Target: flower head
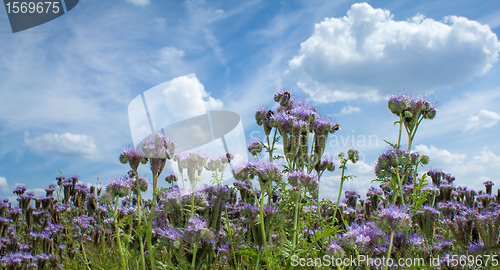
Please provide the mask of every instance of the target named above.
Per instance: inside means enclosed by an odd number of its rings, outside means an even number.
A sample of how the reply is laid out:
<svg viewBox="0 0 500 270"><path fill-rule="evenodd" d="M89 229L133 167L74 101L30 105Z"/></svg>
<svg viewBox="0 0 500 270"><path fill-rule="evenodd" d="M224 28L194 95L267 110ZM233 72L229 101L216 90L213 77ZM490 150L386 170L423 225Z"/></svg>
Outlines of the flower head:
<svg viewBox="0 0 500 270"><path fill-rule="evenodd" d="M120 162L124 164L128 163L133 171L137 171L138 165L139 167L140 163L145 164L146 164L147 160L144 156L143 156L134 148L126 148L122 153L119 158Z"/></svg>
<svg viewBox="0 0 500 270"><path fill-rule="evenodd" d="M131 188L128 180L123 179L114 179L108 184L105 191L115 197L117 196L120 197L124 197L130 194L131 192Z"/></svg>
<svg viewBox="0 0 500 270"><path fill-rule="evenodd" d="M381 209L378 214L379 219L383 227L387 227L391 232L396 230L403 231L407 229L411 224L411 219L409 214L401 208L396 206L392 206L390 207Z"/></svg>
<svg viewBox="0 0 500 270"><path fill-rule="evenodd" d="M137 192L137 190L144 192L148 190L148 180L144 177L140 177L140 176L135 179L131 179L129 183L130 183L130 186L134 192Z"/></svg>
<svg viewBox="0 0 500 270"><path fill-rule="evenodd" d="M258 153L262 152L263 148L263 144L258 140L252 140L249 144L248 149L249 153L253 156L257 156L258 154Z"/></svg>
<svg viewBox="0 0 500 270"><path fill-rule="evenodd" d="M14 189L13 193L19 195L25 194L24 193L27 189L27 187L23 185L19 185Z"/></svg>
<svg viewBox="0 0 500 270"><path fill-rule="evenodd" d="M269 162L263 162L260 161L253 163L260 181L263 183L274 182L279 182L282 178L282 174L280 168L275 163Z"/></svg>
<svg viewBox="0 0 500 270"><path fill-rule="evenodd" d="M141 155L148 158L170 159L174 156L175 145L172 141L167 139L164 134L159 132L145 140L142 146L142 151ZM135 157L132 156L133 152L128 152L129 157Z"/></svg>
<svg viewBox="0 0 500 270"><path fill-rule="evenodd" d="M301 171L293 171L288 174L288 180L291 185L295 187L296 186L302 186L306 188L311 192L313 192L318 188L319 184L318 178L317 174L313 173L309 173Z"/></svg>

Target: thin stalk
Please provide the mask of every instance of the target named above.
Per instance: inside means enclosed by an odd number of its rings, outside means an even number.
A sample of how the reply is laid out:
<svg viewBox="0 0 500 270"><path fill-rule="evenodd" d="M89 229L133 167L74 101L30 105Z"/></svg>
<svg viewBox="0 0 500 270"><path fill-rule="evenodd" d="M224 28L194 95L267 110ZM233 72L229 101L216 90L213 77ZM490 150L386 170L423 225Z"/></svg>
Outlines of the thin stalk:
<svg viewBox="0 0 500 270"><path fill-rule="evenodd" d="M138 182L139 178L137 170L133 170L136 177L136 187L138 203L138 224L141 229L142 226L142 198L141 193ZM146 270L144 254L144 245L142 235L143 237L142 232L138 235L140 244L140 248L141 256L140 254L141 265L141 269Z"/></svg>
<svg viewBox="0 0 500 270"><path fill-rule="evenodd" d="M347 160L343 160L342 163L344 163L340 166L342 166L341 178L341 182L340 184L339 193L337 199L336 205L333 216L334 220L336 218L336 214L340 200L343 187L344 180L345 166L347 162ZM342 220L345 226L345 223L342 218Z"/></svg>
<svg viewBox="0 0 500 270"><path fill-rule="evenodd" d="M146 237L147 235L147 241L148 253L151 265L151 270L156 270L155 262L155 258L152 245L152 224L153 222L156 203L157 191L157 182L159 175L158 173L154 173L153 176L153 195L151 208L149 220L147 228Z"/></svg>
<svg viewBox="0 0 500 270"><path fill-rule="evenodd" d="M118 210L119 198L120 197L116 196L116 200L114 212L114 222L117 240L121 264L121 269L125 270L126 268L126 260L124 256L122 247L121 243L120 234L120 229L118 225L117 214Z"/></svg>
<svg viewBox="0 0 500 270"><path fill-rule="evenodd" d="M389 261L391 254L391 252L393 244L394 230L392 230L391 233L390 237L390 241L388 250L387 255L387 260Z"/></svg>
<svg viewBox="0 0 500 270"><path fill-rule="evenodd" d="M190 217L193 217L194 213L194 184L192 188L191 204L191 208Z"/></svg>
<svg viewBox="0 0 500 270"><path fill-rule="evenodd" d="M227 208L225 209L226 219L226 223L228 234L228 239L229 237L231 251L234 264L236 269L238 269L238 265L236 259L233 245L232 234L229 222L229 218L227 210Z"/></svg>
<svg viewBox="0 0 500 270"><path fill-rule="evenodd" d="M263 211L264 197L263 192L261 193L260 202L258 205L259 207L260 220L260 224L263 242L264 252L267 260L267 243L265 229L263 215ZM258 202L259 202L259 201L255 192L251 186L252 190L253 195L254 194L255 201ZM267 186L264 186L264 190L266 187ZM260 256L260 251L259 253L259 258ZM253 226L251 226L252 228L253 230Z"/></svg>
<svg viewBox="0 0 500 270"><path fill-rule="evenodd" d="M265 230L264 217L263 207L264 205L264 197L262 193L260 200L261 199L259 207L260 217L260 224L263 241L263 244L266 257L267 259L267 242Z"/></svg>
<svg viewBox="0 0 500 270"><path fill-rule="evenodd" d="M89 262L87 258L85 250L82 239L80 237L80 242L82 249L83 257L84 255L85 264L89 270L91 270L90 265L89 267Z"/></svg>
<svg viewBox="0 0 500 270"><path fill-rule="evenodd" d="M403 122L402 114L401 112L399 116L400 118L399 125L400 123L399 130L398 141L397 146L398 151L400 148L401 136L402 132L402 128Z"/></svg>
<svg viewBox="0 0 500 270"><path fill-rule="evenodd" d="M411 149L411 146L415 135L419 125L424 118L422 116L417 122L414 128L410 134L408 134L409 139L408 148L408 153Z"/></svg>
<svg viewBox="0 0 500 270"><path fill-rule="evenodd" d="M396 174L398 183L399 191L400 192L401 200L402 204L404 204L404 195L402 187L402 179L399 175L399 170L397 167L395 173ZM397 196L393 196L393 202L395 203L397 199ZM406 174L403 174L403 180L405 175Z"/></svg>
<svg viewBox="0 0 500 270"><path fill-rule="evenodd" d="M298 216L299 209L300 203L301 191L301 187L299 184L298 189L298 194L297 199L295 205L294 218L293 229L292 248L293 252L295 252L297 240L297 234Z"/></svg>
<svg viewBox="0 0 500 270"><path fill-rule="evenodd" d="M192 269L195 269L196 260L197 246L197 242L194 242L193 249L192 267Z"/></svg>

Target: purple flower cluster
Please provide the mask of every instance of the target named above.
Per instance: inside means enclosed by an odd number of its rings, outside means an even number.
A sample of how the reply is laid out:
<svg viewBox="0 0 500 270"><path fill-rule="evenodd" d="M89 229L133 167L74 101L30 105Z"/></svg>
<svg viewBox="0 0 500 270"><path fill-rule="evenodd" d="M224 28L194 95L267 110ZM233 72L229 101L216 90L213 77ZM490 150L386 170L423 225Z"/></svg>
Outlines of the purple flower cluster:
<svg viewBox="0 0 500 270"><path fill-rule="evenodd" d="M295 187L299 186L304 187L312 193L316 191L318 189L319 183L319 182L317 174L313 173L309 173L300 171L293 171L288 174L288 181L291 186Z"/></svg>
<svg viewBox="0 0 500 270"><path fill-rule="evenodd" d="M405 122L411 122L416 120L421 116L425 119L433 119L436 114L436 108L429 100L422 96L412 96L399 93L397 94L393 94L386 97L387 102L389 110L394 114L398 116L402 116Z"/></svg>

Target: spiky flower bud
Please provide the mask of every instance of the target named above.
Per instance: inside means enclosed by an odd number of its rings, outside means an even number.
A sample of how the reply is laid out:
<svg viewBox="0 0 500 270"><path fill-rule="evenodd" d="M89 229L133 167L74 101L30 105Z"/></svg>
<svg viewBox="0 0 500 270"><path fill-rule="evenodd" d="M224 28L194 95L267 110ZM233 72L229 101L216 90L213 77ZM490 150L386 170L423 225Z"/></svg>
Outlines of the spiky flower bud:
<svg viewBox="0 0 500 270"><path fill-rule="evenodd" d="M130 194L131 192L131 188L128 181L123 179L114 179L108 184L106 188L106 192L111 194L114 197L124 197Z"/></svg>
<svg viewBox="0 0 500 270"><path fill-rule="evenodd" d="M348 160L351 160L352 163L356 163L359 159L359 155L357 150L351 149L350 148L347 152Z"/></svg>
<svg viewBox="0 0 500 270"><path fill-rule="evenodd" d="M257 157L258 153L262 152L263 148L263 144L258 140L254 140L252 141L251 141L248 147L248 150L251 155Z"/></svg>

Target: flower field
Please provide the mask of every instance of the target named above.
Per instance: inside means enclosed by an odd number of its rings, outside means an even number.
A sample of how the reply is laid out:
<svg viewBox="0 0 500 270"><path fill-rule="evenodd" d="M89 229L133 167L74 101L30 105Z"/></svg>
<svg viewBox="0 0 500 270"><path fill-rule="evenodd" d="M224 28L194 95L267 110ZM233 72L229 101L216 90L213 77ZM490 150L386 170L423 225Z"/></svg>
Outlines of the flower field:
<svg viewBox="0 0 500 270"><path fill-rule="evenodd" d="M46 190L46 196L38 197L20 185L13 191L18 201L0 201L0 266L4 269L499 269L500 194L492 195L493 182L486 180L484 190L477 191L454 185L454 176L440 171L423 171L422 166L430 162L429 157L411 150L418 128L436 116L434 105L423 97L395 94L387 97L388 108L395 116L399 131L397 142L388 142L388 150L379 156L374 174L374 180L364 199L355 191L343 189L344 182L354 181L355 176L346 174L348 166L359 161L358 152L352 149L336 155L338 159L326 158L325 150L329 135L339 131L339 126L320 114L315 108L286 91L278 91L274 97L276 105L271 111L259 107L254 118L266 135L266 141L249 141L248 150L252 157L251 162L232 164L233 154L210 158L199 152L175 153L175 143L161 134L144 143L141 149L125 149L119 158L124 165L124 176L112 180L102 189L79 182L78 177L58 176ZM335 201L319 200L319 184L323 173L339 171L339 193ZM212 185L195 192L202 170L213 172ZM181 175L162 175L167 160L177 161ZM233 186L222 185L223 173L231 164L234 180ZM138 175L139 166L148 166L151 170L150 180ZM184 194L180 189L186 185L193 187L191 194ZM167 181L169 188L158 188L158 181ZM152 190L152 199L144 199L143 194ZM283 151L277 152L277 144L283 145Z"/></svg>

